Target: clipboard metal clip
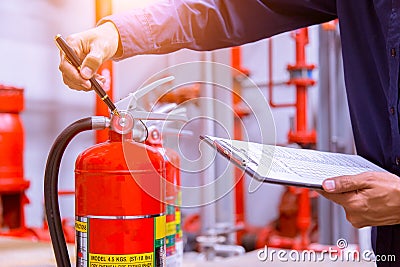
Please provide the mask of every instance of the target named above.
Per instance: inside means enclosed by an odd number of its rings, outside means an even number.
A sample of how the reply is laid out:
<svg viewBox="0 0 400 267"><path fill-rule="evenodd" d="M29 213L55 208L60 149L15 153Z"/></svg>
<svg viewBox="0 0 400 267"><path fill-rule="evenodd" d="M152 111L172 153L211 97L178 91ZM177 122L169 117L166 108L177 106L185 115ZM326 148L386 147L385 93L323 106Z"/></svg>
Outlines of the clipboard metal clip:
<svg viewBox="0 0 400 267"><path fill-rule="evenodd" d="M245 153L232 146L224 141L218 142L218 140L214 140L213 142L215 147L226 156L232 160L237 164L241 166L246 167L250 162L258 166L258 164Z"/></svg>

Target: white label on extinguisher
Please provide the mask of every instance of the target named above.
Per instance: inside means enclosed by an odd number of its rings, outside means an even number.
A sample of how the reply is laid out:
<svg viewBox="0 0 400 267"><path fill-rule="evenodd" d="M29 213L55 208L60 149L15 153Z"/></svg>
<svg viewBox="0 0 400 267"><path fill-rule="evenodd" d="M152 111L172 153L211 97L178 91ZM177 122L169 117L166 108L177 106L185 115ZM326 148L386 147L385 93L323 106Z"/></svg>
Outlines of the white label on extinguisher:
<svg viewBox="0 0 400 267"><path fill-rule="evenodd" d="M88 227L89 227L88 223L88 219L84 217L76 216L75 226L76 232L76 246L77 252L76 254L77 258L77 262L76 266L79 267L87 267L88 265Z"/></svg>
<svg viewBox="0 0 400 267"><path fill-rule="evenodd" d="M176 251L176 255L177 257L176 262L176 266L178 267L182 267L183 257L183 241L181 240L175 243Z"/></svg>
<svg viewBox="0 0 400 267"><path fill-rule="evenodd" d="M177 257L176 253L173 254L166 257L166 266L169 267L177 267Z"/></svg>

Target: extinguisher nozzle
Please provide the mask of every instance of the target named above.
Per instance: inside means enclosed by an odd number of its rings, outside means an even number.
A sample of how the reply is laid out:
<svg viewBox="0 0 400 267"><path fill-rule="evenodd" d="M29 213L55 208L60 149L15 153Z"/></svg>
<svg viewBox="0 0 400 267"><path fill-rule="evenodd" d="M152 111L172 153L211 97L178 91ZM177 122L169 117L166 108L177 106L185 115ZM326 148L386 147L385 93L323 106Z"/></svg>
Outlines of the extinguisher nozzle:
<svg viewBox="0 0 400 267"><path fill-rule="evenodd" d="M92 125L92 129L95 130L102 130L110 127L110 119L106 117L100 116L93 116L91 117Z"/></svg>

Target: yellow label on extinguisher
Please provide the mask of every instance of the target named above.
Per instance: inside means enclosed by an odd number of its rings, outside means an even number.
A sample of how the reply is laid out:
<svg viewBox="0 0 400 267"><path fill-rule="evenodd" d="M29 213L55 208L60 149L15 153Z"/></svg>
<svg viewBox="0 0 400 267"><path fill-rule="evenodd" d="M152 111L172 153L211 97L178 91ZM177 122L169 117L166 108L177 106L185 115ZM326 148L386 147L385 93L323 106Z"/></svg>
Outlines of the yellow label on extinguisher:
<svg viewBox="0 0 400 267"><path fill-rule="evenodd" d="M116 266L121 267L125 267L138 266L153 267L153 253L129 254L117 255L113 255L99 254L89 253L89 263L90 267L114 267Z"/></svg>
<svg viewBox="0 0 400 267"><path fill-rule="evenodd" d="M180 210L176 210L175 213L175 220L176 224L180 224L181 222L181 214Z"/></svg>
<svg viewBox="0 0 400 267"><path fill-rule="evenodd" d="M87 224L86 222L76 221L75 222L75 230L80 232L87 233Z"/></svg>
<svg viewBox="0 0 400 267"><path fill-rule="evenodd" d="M166 236L175 235L176 233L176 226L175 222L168 222L170 223L166 223Z"/></svg>
<svg viewBox="0 0 400 267"><path fill-rule="evenodd" d="M166 234L166 216L164 215L155 218L155 237L156 239L160 239L165 238Z"/></svg>

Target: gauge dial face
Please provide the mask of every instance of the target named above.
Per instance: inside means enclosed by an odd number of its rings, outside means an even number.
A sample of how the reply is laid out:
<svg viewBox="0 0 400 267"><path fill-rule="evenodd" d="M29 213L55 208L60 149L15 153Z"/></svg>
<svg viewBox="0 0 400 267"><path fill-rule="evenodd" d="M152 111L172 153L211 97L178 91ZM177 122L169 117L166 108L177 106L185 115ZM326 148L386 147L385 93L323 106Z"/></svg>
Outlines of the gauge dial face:
<svg viewBox="0 0 400 267"><path fill-rule="evenodd" d="M111 121L111 129L116 132L120 134L124 134L128 133L132 131L134 126L134 120L131 114L127 112L120 112L120 114L119 116L113 115Z"/></svg>

